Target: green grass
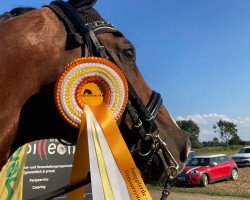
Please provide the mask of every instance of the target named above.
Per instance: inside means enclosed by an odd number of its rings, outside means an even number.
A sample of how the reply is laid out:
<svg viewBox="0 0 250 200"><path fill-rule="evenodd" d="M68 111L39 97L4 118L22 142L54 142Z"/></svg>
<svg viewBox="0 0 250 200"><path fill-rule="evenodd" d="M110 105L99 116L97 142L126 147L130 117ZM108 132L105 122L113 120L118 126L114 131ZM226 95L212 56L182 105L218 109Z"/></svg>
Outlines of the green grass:
<svg viewBox="0 0 250 200"><path fill-rule="evenodd" d="M205 154L223 154L232 155L238 152L239 152L239 151L242 147L243 146L231 145L233 146L226 147L226 146L210 147L201 147L203 148L194 149L192 149L200 154L204 155Z"/></svg>
<svg viewBox="0 0 250 200"><path fill-rule="evenodd" d="M212 190L208 188L190 187L172 187L171 190L171 192L175 192L192 193L196 193L212 195L223 196L241 197L242 198L250 198L250 193L239 193L226 191L216 190ZM159 186L153 186L151 185L147 187L152 190L162 190L163 188Z"/></svg>

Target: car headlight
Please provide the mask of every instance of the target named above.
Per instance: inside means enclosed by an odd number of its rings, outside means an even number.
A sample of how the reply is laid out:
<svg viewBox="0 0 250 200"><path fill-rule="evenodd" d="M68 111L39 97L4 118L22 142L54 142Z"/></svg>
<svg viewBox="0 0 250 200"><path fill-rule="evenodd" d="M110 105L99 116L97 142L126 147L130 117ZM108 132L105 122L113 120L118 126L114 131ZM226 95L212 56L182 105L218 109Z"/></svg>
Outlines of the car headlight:
<svg viewBox="0 0 250 200"><path fill-rule="evenodd" d="M195 175L199 173L199 171L195 169L190 171L192 172L191 173Z"/></svg>

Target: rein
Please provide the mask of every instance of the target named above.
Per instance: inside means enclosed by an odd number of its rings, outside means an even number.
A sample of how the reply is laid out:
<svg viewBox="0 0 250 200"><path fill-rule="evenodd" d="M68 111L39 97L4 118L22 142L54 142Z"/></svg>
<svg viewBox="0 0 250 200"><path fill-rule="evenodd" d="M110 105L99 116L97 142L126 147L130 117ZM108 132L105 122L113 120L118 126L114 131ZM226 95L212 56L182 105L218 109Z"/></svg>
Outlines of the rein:
<svg viewBox="0 0 250 200"><path fill-rule="evenodd" d="M146 107L136 92L131 84L128 81L129 95L128 102L126 108L131 118L133 125L130 131L135 132L140 139L137 144L133 145L130 149L132 155L141 159L146 160L146 164L140 168L142 175L145 180L150 180L151 176L146 174L150 173L154 159L158 159L162 165L165 182L164 189L162 195L161 200L167 199L170 192L171 179L177 175L179 166L169 150L165 142L161 138L156 123L154 121L160 110L162 103L161 95L153 90ZM114 26L104 20L92 22L87 22L79 15L74 7L68 3L61 1L55 1L46 7L48 7L54 11L58 18L62 20L69 32L69 37L73 38L81 46L82 52L82 56L85 56L85 43L87 47L88 56L93 56L95 55L110 60L111 57L107 50L99 41L96 35L101 33L114 32L123 36ZM84 180L81 184L70 186L66 186L60 189L39 197L32 199L35 200L50 199L48 195L55 197L71 191L88 183Z"/></svg>

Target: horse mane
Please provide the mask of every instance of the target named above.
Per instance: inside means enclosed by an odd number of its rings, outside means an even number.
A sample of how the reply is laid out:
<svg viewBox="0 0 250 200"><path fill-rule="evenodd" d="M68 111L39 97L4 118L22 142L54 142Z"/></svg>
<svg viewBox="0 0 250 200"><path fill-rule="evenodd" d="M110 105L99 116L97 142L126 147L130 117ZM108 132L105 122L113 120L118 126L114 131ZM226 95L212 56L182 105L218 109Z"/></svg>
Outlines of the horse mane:
<svg viewBox="0 0 250 200"><path fill-rule="evenodd" d="M28 7L19 7L12 9L10 12L12 16L18 16L26 13L30 11L35 9L36 8Z"/></svg>
<svg viewBox="0 0 250 200"><path fill-rule="evenodd" d="M28 7L19 7L15 8L8 12L3 13L5 14L0 15L0 22L3 21L5 21L13 17L21 15L26 13L30 11L35 9L36 8Z"/></svg>
<svg viewBox="0 0 250 200"><path fill-rule="evenodd" d="M85 21L89 23L97 21L104 21L104 20L97 11L93 8L92 9L92 5L90 6L84 6L80 3L76 3L73 1L69 1L69 3L73 5L81 15L84 20ZM26 13L35 9L36 8L30 7L17 7L8 12L6 12L1 15L0 16L0 21L4 21L9 19Z"/></svg>
<svg viewBox="0 0 250 200"><path fill-rule="evenodd" d="M87 0L83 1L73 0L69 0L68 3L69 3L74 7L75 7L78 12L85 22L90 23L98 21L105 21L99 13L93 7L93 6L96 2L96 0ZM17 7L8 12L6 12L1 15L0 16L0 22L5 21L13 17L15 17L26 13L35 9L36 8L30 7Z"/></svg>

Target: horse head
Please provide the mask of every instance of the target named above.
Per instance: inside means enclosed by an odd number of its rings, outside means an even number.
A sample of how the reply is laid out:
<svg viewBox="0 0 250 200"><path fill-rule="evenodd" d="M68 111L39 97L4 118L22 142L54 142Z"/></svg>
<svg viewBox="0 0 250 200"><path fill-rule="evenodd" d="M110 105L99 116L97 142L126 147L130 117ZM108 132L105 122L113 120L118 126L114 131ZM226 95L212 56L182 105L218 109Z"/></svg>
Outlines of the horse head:
<svg viewBox="0 0 250 200"><path fill-rule="evenodd" d="M141 135L135 125L127 107L120 121L120 129L127 144L130 149L139 169L143 172L142 174L149 182L159 180L165 176L163 175L167 170L169 165L177 167L179 172L181 170L186 159L190 147L188 137L178 126L172 118L164 105L160 105L159 111L154 120L157 126L156 132L151 134L145 133L148 137L144 139L141 138ZM148 104L154 91L151 90L142 76L136 64L136 52L134 47L129 40L122 36L112 33L105 33L98 35L98 38L105 47L111 56L112 60L123 72L127 78L128 82L132 85L134 89L142 101L144 105ZM159 153L154 154L153 151L158 151L155 148L156 143L154 137L159 137L165 144L164 150L169 150L170 155L166 152ZM172 155L175 161L172 160Z"/></svg>
<svg viewBox="0 0 250 200"><path fill-rule="evenodd" d="M0 103L0 109L2 110L0 126L0 169L6 160L17 147L28 142L45 138L60 138L70 142L76 142L78 131L63 121L59 114L54 103L54 90L55 82L65 65L73 60L89 53L89 49L80 47L78 39L69 34L70 28L66 26L49 7L33 10L21 15L13 15L1 21L0 28L0 42L5 48L0 49L0 67L1 79L0 92L1 96ZM105 52L108 58L120 68L128 80L132 96L120 120L117 122L127 145L131 152L139 169L141 170L143 178L148 182L161 180L170 174L172 176L181 171L186 160L190 147L188 137L176 124L162 103L159 94L151 90L142 76L136 64L136 57L135 48L125 36L104 20L92 6L96 2L89 0L81 1L69 0L70 4L76 8L86 22L90 24L100 21L109 26L101 28L94 32L100 44L105 47ZM94 48L93 54L100 56L99 52ZM135 124L137 117L142 124ZM151 118L145 118L141 116L151 116Z"/></svg>

